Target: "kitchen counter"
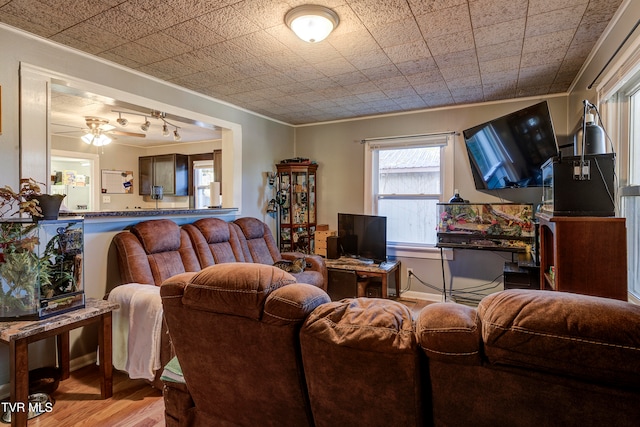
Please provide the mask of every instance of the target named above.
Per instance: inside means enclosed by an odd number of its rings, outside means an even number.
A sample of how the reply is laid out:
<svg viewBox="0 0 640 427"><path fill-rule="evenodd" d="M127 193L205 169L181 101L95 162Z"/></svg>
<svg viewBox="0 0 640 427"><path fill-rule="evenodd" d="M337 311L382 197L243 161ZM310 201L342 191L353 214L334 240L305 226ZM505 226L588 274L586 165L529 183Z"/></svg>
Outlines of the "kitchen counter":
<svg viewBox="0 0 640 427"><path fill-rule="evenodd" d="M238 208L216 208L200 209L178 208L138 208L119 211L112 211L108 210L89 212L60 212L59 216L64 217L68 216L79 217L86 219L137 217L172 216L181 216L185 215L190 216L221 216L237 214Z"/></svg>

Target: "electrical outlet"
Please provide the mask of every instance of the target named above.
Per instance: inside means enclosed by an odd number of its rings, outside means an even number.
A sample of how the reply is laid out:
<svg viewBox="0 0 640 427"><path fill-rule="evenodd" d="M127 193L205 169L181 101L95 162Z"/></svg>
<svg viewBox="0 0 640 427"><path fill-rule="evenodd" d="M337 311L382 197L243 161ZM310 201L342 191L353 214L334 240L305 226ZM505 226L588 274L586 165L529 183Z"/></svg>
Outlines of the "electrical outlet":
<svg viewBox="0 0 640 427"><path fill-rule="evenodd" d="M410 276L414 275L414 273L413 268L407 268L407 273L408 277L412 277Z"/></svg>
<svg viewBox="0 0 640 427"><path fill-rule="evenodd" d="M105 203L111 203L111 199L110 196L104 195L102 197L102 202Z"/></svg>

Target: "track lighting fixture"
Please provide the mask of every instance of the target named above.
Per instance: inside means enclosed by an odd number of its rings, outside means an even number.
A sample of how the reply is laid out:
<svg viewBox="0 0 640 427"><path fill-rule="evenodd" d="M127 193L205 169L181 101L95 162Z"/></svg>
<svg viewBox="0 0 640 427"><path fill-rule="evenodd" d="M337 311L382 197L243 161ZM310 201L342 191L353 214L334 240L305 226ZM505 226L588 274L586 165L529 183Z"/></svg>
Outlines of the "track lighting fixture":
<svg viewBox="0 0 640 427"><path fill-rule="evenodd" d="M133 112L114 110L111 111L119 114L118 123L124 126L128 123L127 119L122 117L122 114L126 114L144 117L145 121L140 127L141 131L147 132L151 125L150 118L158 119L162 121L162 135L166 137L171 135L169 127L174 127L173 136L174 141L181 141L181 136L178 131L181 128L166 120L166 113L154 110L151 111L150 114L144 114Z"/></svg>
<svg viewBox="0 0 640 427"><path fill-rule="evenodd" d="M119 117L116 121L118 124L124 127L127 126L128 122L129 121L125 118L122 118L121 113L119 113Z"/></svg>

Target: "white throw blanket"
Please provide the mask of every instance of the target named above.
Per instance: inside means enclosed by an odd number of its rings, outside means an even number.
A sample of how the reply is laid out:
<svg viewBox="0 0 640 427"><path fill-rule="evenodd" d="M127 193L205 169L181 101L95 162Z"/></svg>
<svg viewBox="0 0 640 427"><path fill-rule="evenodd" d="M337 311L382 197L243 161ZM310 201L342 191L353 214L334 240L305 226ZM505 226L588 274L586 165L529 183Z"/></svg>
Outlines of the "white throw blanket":
<svg viewBox="0 0 640 427"><path fill-rule="evenodd" d="M109 293L108 300L120 304L120 308L113 312L113 365L116 369L126 371L132 379L145 379L151 381L155 378L155 371L161 368L160 358L162 317L163 313L161 300L158 286L146 284L131 283L118 286Z"/></svg>

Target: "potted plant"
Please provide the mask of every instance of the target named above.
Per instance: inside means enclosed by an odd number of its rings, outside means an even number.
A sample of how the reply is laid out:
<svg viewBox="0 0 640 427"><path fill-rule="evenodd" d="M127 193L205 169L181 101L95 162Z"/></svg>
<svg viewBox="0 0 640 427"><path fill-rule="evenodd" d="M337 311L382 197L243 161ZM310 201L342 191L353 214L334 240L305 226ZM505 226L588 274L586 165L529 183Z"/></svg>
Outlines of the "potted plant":
<svg viewBox="0 0 640 427"><path fill-rule="evenodd" d="M40 183L31 178L22 178L17 193L9 186L0 187L0 217L3 217L17 208L11 215L21 214L24 213L30 216L35 220L40 219L57 219L60 206L65 195L56 194L52 195L41 193Z"/></svg>
<svg viewBox="0 0 640 427"><path fill-rule="evenodd" d="M18 191L14 191L10 186L6 185L0 189L0 217L4 217L8 214L11 213L11 216L21 213L25 213L33 217L38 217L42 216L42 210L36 197L42 195L39 183L31 178L21 178ZM12 212L17 207L17 211Z"/></svg>

